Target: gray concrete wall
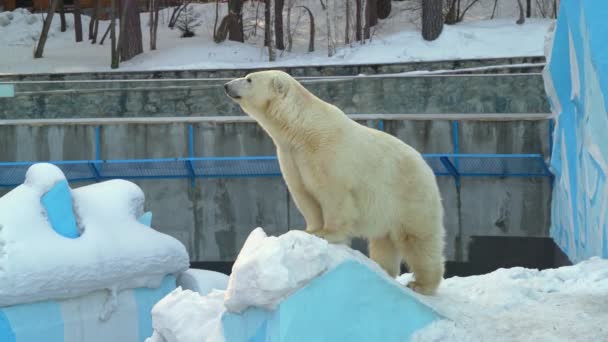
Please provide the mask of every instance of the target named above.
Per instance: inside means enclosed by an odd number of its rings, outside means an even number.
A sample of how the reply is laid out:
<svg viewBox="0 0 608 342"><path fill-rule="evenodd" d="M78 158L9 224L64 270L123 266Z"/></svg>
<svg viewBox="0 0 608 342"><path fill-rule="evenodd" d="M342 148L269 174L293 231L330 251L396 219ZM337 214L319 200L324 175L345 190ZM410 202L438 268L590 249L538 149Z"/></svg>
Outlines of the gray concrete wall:
<svg viewBox="0 0 608 342"><path fill-rule="evenodd" d="M545 94L541 74L518 74L514 75L469 75L397 77L322 79L301 81L309 90L321 98L341 108L347 113L391 114L408 113L549 113L550 109ZM118 82L114 81L91 82L35 83L19 83L15 85L16 96L12 98L0 98L0 119L81 118L120 117L201 116L244 115L234 102L227 100L223 87L225 80L202 80L170 81L150 80Z"/></svg>
<svg viewBox="0 0 608 342"><path fill-rule="evenodd" d="M273 67L273 69L283 70L295 76L318 76L357 75L362 74L369 75L376 74L399 73L424 70L428 71L443 70L459 70L469 68L482 68L493 67L492 69L476 70L475 73L509 73L540 72L543 67L536 64L545 62L545 56L531 56L529 57L499 58L416 62L373 64L339 65L298 66L284 67ZM239 77L247 73L264 69L258 68L232 69L215 69L209 70L201 69L185 70L147 71L126 71L118 70L110 72L87 72L40 74L0 74L0 82L13 81L56 81L79 80L117 80L140 79L189 79L212 78L226 78Z"/></svg>
<svg viewBox="0 0 608 342"><path fill-rule="evenodd" d="M262 226L269 234L279 234L291 229L300 229L304 227L303 219L290 197L282 178L266 178L197 180L194 187L186 180L136 180L146 193L146 208L153 211L153 227L177 238L186 245L193 261L229 261L235 258L249 232L257 226ZM446 249L448 260L467 261L467 245L471 235L524 236L548 236L551 187L548 178L463 178L461 187L457 189L451 177L438 177L446 211L447 244ZM36 161L70 159L93 159L95 155L94 126L68 124L41 126L18 125L0 126L0 161ZM188 126L183 123L167 124L113 124L101 126L101 155L102 159L181 157L188 156ZM460 121L459 126L460 153L548 153L548 121L516 121L510 122ZM274 146L263 130L256 123L217 123L208 122L195 124L195 153L201 156L274 155ZM386 121L385 129L424 153L454 152L451 122L442 120L424 121ZM376 122L371 120L362 123L374 126ZM86 183L73 183L72 187L82 186ZM1 196L9 189L0 189Z"/></svg>

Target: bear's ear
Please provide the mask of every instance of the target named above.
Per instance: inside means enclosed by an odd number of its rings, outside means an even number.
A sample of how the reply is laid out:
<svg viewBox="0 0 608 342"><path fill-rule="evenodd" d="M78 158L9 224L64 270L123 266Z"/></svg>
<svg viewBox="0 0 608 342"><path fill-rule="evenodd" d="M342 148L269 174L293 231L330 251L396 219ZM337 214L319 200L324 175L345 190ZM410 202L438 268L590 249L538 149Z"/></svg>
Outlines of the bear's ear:
<svg viewBox="0 0 608 342"><path fill-rule="evenodd" d="M280 77L273 77L272 82L272 86L277 94L283 96L287 93L288 87L288 85L286 81Z"/></svg>

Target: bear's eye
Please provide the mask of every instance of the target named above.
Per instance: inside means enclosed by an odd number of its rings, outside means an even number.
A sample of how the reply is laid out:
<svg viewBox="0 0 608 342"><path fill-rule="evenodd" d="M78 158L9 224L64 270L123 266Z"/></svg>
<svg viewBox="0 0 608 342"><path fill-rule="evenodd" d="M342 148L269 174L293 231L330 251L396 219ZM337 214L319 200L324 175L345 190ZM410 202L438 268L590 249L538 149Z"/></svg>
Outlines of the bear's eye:
<svg viewBox="0 0 608 342"><path fill-rule="evenodd" d="M252 82L251 78L247 78L247 82L250 83Z"/></svg>

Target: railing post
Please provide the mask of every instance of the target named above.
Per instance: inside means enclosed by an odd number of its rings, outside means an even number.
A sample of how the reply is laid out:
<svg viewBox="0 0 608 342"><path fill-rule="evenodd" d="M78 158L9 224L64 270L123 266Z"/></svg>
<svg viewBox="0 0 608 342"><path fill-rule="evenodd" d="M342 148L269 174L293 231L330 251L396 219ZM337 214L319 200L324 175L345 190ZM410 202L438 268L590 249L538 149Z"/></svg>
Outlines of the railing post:
<svg viewBox="0 0 608 342"><path fill-rule="evenodd" d="M193 125L189 123L188 128L188 141L189 157L186 161L186 165L187 165L190 176L191 182L191 187L195 188L195 179L196 175L192 164L192 158L194 158L194 132Z"/></svg>

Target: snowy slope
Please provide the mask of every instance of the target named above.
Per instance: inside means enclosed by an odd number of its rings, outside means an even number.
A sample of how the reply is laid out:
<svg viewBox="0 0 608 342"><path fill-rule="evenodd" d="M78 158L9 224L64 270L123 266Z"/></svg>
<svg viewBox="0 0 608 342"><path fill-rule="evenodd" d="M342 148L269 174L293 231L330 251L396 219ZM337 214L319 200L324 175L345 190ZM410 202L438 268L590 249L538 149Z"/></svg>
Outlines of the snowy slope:
<svg viewBox="0 0 608 342"><path fill-rule="evenodd" d="M169 274L176 274L187 269L189 265L189 258L185 248L179 241L138 222L137 218L143 213L144 194L138 186L133 183L121 180L114 180L81 187L71 191L74 202L74 212L82 233L80 237L74 239L66 238L56 233L50 225L40 199L54 184L65 179L63 173L53 164L36 164L28 170L25 182L0 198L0 306L4 306L44 300L76 297L98 290L108 289L114 296L119 290L143 287L158 287L164 277Z"/></svg>
<svg viewBox="0 0 608 342"><path fill-rule="evenodd" d="M504 341L565 342L608 341L608 309L608 260L595 257L577 265L540 271L522 268L501 269L486 275L460 278L455 277L445 280L436 297L419 297L453 321L445 320L437 322L420 332L415 341L421 342L458 341ZM410 279L411 274L400 276L399 281L404 284Z"/></svg>
<svg viewBox="0 0 608 342"><path fill-rule="evenodd" d="M455 277L444 280L435 296L422 296L404 287L403 289L448 318L433 324L417 333L414 340L420 342L514 341L580 342L608 340L608 310L608 261L595 258L573 266L541 271L521 268L501 269L489 274L462 278ZM394 281L374 263L359 253L344 246L334 245L301 231L292 231L277 237L267 236L261 228L257 228L250 235L238 257L226 290L214 290L206 296L178 288L159 302L152 310L155 333L147 342L222 341L221 317L226 311L239 312L248 307L271 309L283 299L306 285L313 279L347 260L353 260L366 265L390 281ZM405 274L396 279L403 285L411 279L412 274Z"/></svg>
<svg viewBox="0 0 608 342"><path fill-rule="evenodd" d="M341 8L333 8L334 14L330 21L332 26L332 40L336 42L337 52L332 58L327 56L327 22L319 1L302 0L297 3L307 4L316 15L316 52L307 53L308 37L308 20L299 9L292 14L294 46L292 52L277 52L277 62L269 63L267 49L263 48L263 20L259 23L254 35L251 29L246 44L228 41L218 44L214 43L211 36L215 17L215 4L194 4L195 11L201 14L202 26L197 29L198 35L192 38L181 38L178 29L170 30L167 25L171 10L161 10L158 34L157 50L149 51L148 22L148 13L141 13L144 53L120 65L120 70L207 69L304 65L384 63L432 60L529 56L543 56L544 37L553 19L529 18L524 25L514 25L513 8L502 4L498 11L498 19L488 20L490 11L486 0L472 8L466 21L457 25L445 26L444 31L438 40L428 43L421 38L419 30L419 12L408 11L408 2L393 2L393 10L388 19L384 20L374 29L372 40L362 45L355 43L345 46L343 42L344 15ZM54 20L42 59L33 59L33 52L42 24L41 15L19 11L0 13L0 39L0 73L78 72L87 71L111 71L109 64L110 59L109 40L102 46L98 44L92 45L86 39L89 17L82 17L86 41L75 44L72 15L66 15L69 30L60 33L58 16ZM244 17L249 28L255 24L256 8L246 4ZM100 38L110 22L106 21L100 23ZM224 16L226 10L222 4L219 15Z"/></svg>

